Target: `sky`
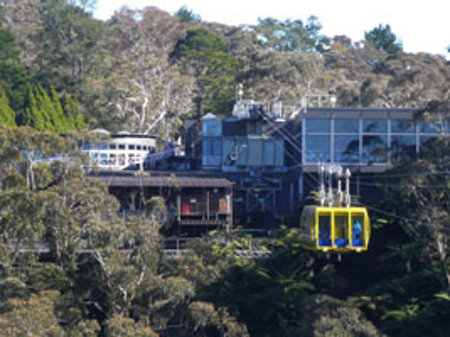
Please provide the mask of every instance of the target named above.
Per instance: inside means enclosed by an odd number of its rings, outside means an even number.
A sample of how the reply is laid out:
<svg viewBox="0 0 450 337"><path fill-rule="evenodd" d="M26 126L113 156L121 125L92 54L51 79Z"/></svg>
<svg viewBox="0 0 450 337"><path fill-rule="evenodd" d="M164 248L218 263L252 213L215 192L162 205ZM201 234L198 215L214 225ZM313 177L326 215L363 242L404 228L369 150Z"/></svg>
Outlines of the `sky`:
<svg viewBox="0 0 450 337"><path fill-rule="evenodd" d="M364 32L369 31L380 24L389 24L392 30L403 43L403 47L406 52L424 52L445 55L449 60L450 54L445 51L450 44L450 0L444 0L347 0L179 0L98 0L94 16L105 21L117 10L125 5L130 8L142 8L146 6L154 6L174 14L181 6L185 5L195 13L200 15L203 21L216 22L233 25L249 24L253 25L257 23L258 18L272 17L280 20L291 19L300 19L304 21L311 15L317 16L323 26L322 33L328 36L346 35L354 41L364 40Z"/></svg>

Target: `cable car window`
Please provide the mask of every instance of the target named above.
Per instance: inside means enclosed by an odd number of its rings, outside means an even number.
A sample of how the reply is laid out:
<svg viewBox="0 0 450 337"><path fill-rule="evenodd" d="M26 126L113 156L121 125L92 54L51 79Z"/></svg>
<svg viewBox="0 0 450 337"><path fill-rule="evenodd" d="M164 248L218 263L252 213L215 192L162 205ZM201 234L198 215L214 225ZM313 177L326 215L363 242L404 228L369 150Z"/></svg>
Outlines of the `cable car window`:
<svg viewBox="0 0 450 337"><path fill-rule="evenodd" d="M355 247L363 247L364 245L364 228L363 215L354 215L353 213L352 218L352 246Z"/></svg>
<svg viewBox="0 0 450 337"><path fill-rule="evenodd" d="M318 245L321 247L330 247L331 245L331 216L328 214L320 214L318 218L319 218L319 222Z"/></svg>
<svg viewBox="0 0 450 337"><path fill-rule="evenodd" d="M110 143L109 145L109 149L115 150L117 148L117 144L113 143Z"/></svg>
<svg viewBox="0 0 450 337"><path fill-rule="evenodd" d="M334 230L335 238L334 243L336 247L347 247L348 245L348 219L349 219L347 214L336 214L334 217Z"/></svg>

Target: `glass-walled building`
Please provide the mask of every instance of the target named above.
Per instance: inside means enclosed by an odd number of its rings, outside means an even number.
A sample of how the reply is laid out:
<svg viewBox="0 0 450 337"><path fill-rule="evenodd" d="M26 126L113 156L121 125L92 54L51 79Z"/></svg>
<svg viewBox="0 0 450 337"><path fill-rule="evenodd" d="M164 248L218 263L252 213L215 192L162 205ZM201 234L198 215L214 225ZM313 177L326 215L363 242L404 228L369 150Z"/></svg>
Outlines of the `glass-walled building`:
<svg viewBox="0 0 450 337"><path fill-rule="evenodd" d="M288 161L285 157L290 154L288 149L285 144L285 140L282 135L273 131L264 120L255 118L232 118L218 119L212 114L207 114L201 119L202 141L202 169L221 170L225 172L237 172L255 169L270 170L282 170Z"/></svg>
<svg viewBox="0 0 450 337"><path fill-rule="evenodd" d="M363 168L383 169L403 159L413 158L419 151L422 145L441 135L449 135L450 119L440 116L433 120L421 120L416 117L417 110L411 109L347 109L325 108L310 108L302 117L301 143L302 147L302 166L307 169L316 170L319 163L337 163L347 166L359 166Z"/></svg>
<svg viewBox="0 0 450 337"><path fill-rule="evenodd" d="M136 134L131 134L127 132L120 132L116 134L110 134L107 130L101 129L96 129L91 132L102 136L103 140L87 142L83 143L81 147L81 151L89 154L92 161L92 165L96 165L99 169L116 170L122 170L134 165L142 163L145 161L149 153L155 152L156 140L155 136Z"/></svg>
<svg viewBox="0 0 450 337"><path fill-rule="evenodd" d="M350 191L369 203L382 197L382 190L376 191L370 180L373 173L385 171L401 161L416 156L423 145L441 135L448 136L450 127L450 117L437 114L434 120L424 120L419 118L419 111L415 109L324 108L308 108L289 118L284 119L278 116L270 115L263 110L256 110L259 114L245 114L219 118L212 114L207 114L200 120L192 124L186 137L186 148L191 150L190 155L201 163L202 174L225 177L234 182L233 202L236 221L244 219L249 223L264 226L268 223L296 223L298 206L309 197L311 191L317 189L317 175L319 164L334 163L351 169L353 177Z"/></svg>

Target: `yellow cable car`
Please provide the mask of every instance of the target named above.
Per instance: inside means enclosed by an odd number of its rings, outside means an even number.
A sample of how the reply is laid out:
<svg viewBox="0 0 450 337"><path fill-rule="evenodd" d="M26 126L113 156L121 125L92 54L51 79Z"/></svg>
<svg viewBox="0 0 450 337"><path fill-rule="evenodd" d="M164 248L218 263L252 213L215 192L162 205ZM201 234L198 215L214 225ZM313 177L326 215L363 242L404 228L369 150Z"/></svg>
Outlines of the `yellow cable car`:
<svg viewBox="0 0 450 337"><path fill-rule="evenodd" d="M304 240L310 248L318 251L343 253L348 252L358 252L367 251L370 237L370 221L366 207L335 207L313 206L306 206L303 211L301 217L300 227Z"/></svg>

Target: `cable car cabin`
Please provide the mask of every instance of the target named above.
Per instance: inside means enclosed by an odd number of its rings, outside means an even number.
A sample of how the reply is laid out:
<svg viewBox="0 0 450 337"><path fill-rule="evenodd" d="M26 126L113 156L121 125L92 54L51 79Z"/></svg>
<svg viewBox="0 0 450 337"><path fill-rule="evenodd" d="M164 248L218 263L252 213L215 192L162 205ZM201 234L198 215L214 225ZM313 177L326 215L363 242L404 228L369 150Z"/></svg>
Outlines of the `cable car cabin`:
<svg viewBox="0 0 450 337"><path fill-rule="evenodd" d="M300 229L303 235L304 240L310 248L320 251L329 252L328 251L341 253L348 252L361 252L367 250L370 237L370 221L366 207L334 207L306 206L301 215Z"/></svg>

